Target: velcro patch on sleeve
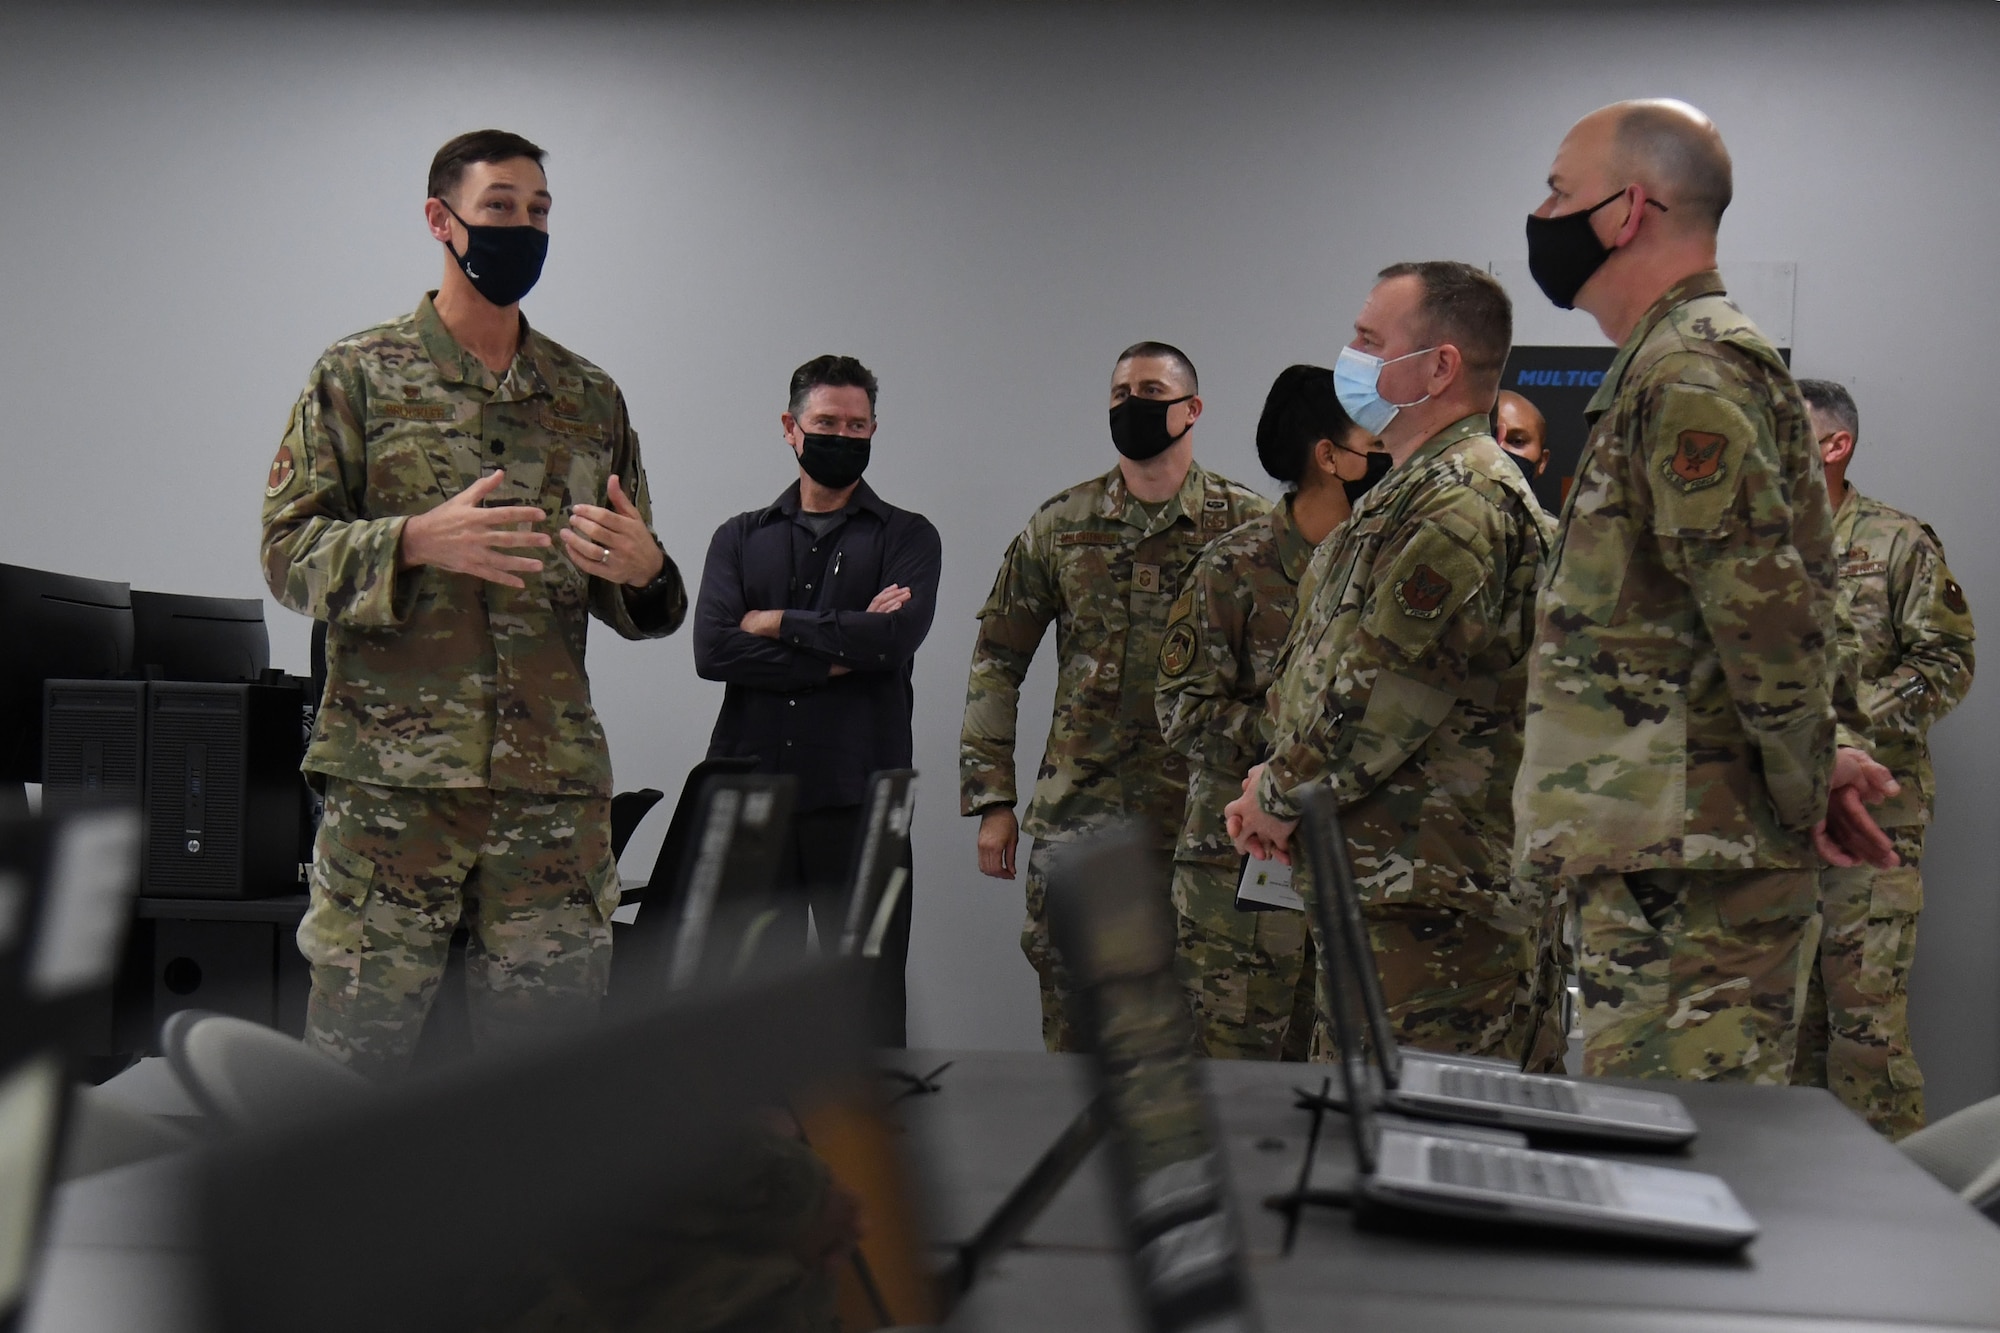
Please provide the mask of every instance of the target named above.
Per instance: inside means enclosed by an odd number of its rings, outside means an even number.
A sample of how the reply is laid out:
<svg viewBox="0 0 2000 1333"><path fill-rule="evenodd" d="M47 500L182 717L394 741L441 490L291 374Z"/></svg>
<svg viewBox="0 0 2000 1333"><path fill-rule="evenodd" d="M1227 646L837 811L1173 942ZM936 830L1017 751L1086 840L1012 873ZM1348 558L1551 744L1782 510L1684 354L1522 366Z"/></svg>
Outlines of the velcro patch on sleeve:
<svg viewBox="0 0 2000 1333"><path fill-rule="evenodd" d="M1178 677L1187 671L1195 659L1197 646L1195 633L1191 621L1181 620L1170 626L1163 639L1160 654L1160 671L1168 677Z"/></svg>
<svg viewBox="0 0 2000 1333"><path fill-rule="evenodd" d="M1647 443L1656 530L1665 533L1709 533L1722 526L1733 510L1744 473L1747 456L1766 434L1741 407L1713 388L1677 384L1666 389ZM1762 440L1768 450L1774 442Z"/></svg>
<svg viewBox="0 0 2000 1333"><path fill-rule="evenodd" d="M1412 661L1427 653L1466 602L1481 588L1490 572L1471 551L1428 520L1375 583L1363 627L1375 636L1394 645Z"/></svg>

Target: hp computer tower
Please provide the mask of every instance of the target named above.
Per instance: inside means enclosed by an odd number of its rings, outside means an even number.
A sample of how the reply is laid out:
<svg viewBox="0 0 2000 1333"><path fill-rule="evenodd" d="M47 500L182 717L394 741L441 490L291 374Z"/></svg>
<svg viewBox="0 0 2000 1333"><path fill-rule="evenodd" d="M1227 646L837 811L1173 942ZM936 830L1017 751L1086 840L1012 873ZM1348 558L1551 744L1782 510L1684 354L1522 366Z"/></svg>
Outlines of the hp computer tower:
<svg viewBox="0 0 2000 1333"><path fill-rule="evenodd" d="M299 689L293 684L220 684L153 681L146 685L145 805L147 832L142 873L143 894L153 897L234 899L297 893L303 813L298 772L303 753Z"/></svg>
<svg viewBox="0 0 2000 1333"><path fill-rule="evenodd" d="M43 811L54 815L90 805L114 802L138 806L142 801L145 761L146 685L137 681L50 680L44 688Z"/></svg>

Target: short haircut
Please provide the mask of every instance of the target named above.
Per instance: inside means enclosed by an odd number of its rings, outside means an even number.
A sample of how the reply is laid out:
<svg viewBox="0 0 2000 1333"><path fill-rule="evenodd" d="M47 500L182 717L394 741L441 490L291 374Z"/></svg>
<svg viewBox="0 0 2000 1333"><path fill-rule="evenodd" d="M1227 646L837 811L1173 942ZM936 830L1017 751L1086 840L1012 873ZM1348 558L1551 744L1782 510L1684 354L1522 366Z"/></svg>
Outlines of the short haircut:
<svg viewBox="0 0 2000 1333"><path fill-rule="evenodd" d="M1806 403L1812 411L1827 417L1852 436L1857 444L1859 439L1858 422L1858 410L1851 394L1845 386L1831 380L1803 378L1796 382Z"/></svg>
<svg viewBox="0 0 2000 1333"><path fill-rule="evenodd" d="M446 199L458 188L468 167L476 163L492 163L527 157L540 166L544 161L546 151L522 136L495 129L483 129L461 134L443 145L434 157L430 169L426 197Z"/></svg>
<svg viewBox="0 0 2000 1333"><path fill-rule="evenodd" d="M1661 202L1687 222L1697 223L1713 233L1733 196L1733 169L1730 156L1716 128L1694 109L1678 103L1643 101L1627 105L1617 121L1613 149L1618 166L1627 174L1643 180L1666 196Z"/></svg>
<svg viewBox="0 0 2000 1333"><path fill-rule="evenodd" d="M867 393L871 417L875 412L878 389L877 377L855 357L828 354L813 358L797 368L791 376L787 411L796 419L804 414L812 389L819 387L860 387Z"/></svg>
<svg viewBox="0 0 2000 1333"><path fill-rule="evenodd" d="M1301 484L1306 474L1314 446L1324 438L1343 445L1354 424L1339 402L1331 370L1315 365L1295 364L1280 372L1270 389L1256 428L1255 443L1260 462L1271 477L1290 486Z"/></svg>
<svg viewBox="0 0 2000 1333"><path fill-rule="evenodd" d="M1177 347L1161 342L1148 340L1133 344L1120 353L1113 368L1138 357L1163 358L1171 363L1185 376L1189 393L1199 393L1198 375L1190 358Z"/></svg>
<svg viewBox="0 0 2000 1333"><path fill-rule="evenodd" d="M1378 282L1407 276L1417 278L1424 291L1418 308L1424 342L1431 345L1449 343L1458 348L1466 368L1468 382L1496 390L1510 348L1512 331L1511 303L1503 287L1482 269L1459 261L1424 261L1391 265L1378 273Z"/></svg>

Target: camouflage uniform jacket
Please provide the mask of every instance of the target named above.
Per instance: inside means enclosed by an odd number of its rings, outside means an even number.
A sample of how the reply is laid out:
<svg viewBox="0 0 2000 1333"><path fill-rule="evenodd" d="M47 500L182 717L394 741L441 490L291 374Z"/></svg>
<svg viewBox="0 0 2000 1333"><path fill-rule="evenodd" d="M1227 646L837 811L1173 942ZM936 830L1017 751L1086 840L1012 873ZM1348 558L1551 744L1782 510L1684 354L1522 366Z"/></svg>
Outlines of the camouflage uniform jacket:
<svg viewBox="0 0 2000 1333"><path fill-rule="evenodd" d="M1254 492L1194 464L1179 490L1150 522L1129 494L1118 468L1047 500L1009 547L979 619L961 738L961 808L965 815L1018 800L1014 756L1019 688L1048 625L1055 621L1058 664L1056 702L1042 764L1022 828L1039 841L1074 838L1119 816L1142 818L1158 831L1161 847L1171 846L1180 828L1187 765L1161 737L1155 702L1155 684L1161 641L1182 575L1204 544L1268 510L1270 503Z"/></svg>
<svg viewBox="0 0 2000 1333"><path fill-rule="evenodd" d="M1222 809L1239 795L1242 778L1262 755L1266 695L1276 679L1279 655L1291 630L1300 579L1314 551L1294 522L1290 498L1210 544L1200 555L1172 609L1160 656L1156 709L1165 741L1188 760L1188 790L1176 859L1233 866L1239 859L1224 826Z"/></svg>
<svg viewBox="0 0 2000 1333"><path fill-rule="evenodd" d="M267 584L284 606L329 623L326 690L304 766L310 772L396 787L481 787L570 795L609 795L611 760L583 670L588 612L630 639L671 633L685 614L686 595L671 559L650 590L629 590L579 572L558 539L543 571L518 590L434 567L396 568L404 523L464 490L491 464L504 465L507 480L495 500L537 504L549 514L544 530L555 536L572 501L608 505L607 478L614 473L650 525L650 502L634 434L619 390L601 370L525 326L517 359L498 377L450 336L427 296L414 314L344 339L322 355L294 409L265 488L261 557Z"/></svg>
<svg viewBox="0 0 2000 1333"><path fill-rule="evenodd" d="M1482 415L1464 418L1435 434L1370 492L1315 554L1311 603L1302 603L1273 694L1272 751L1257 792L1260 806L1283 819L1296 819L1305 787L1326 780L1343 806L1342 822L1364 890L1371 902L1406 901L1494 918L1509 891L1512 833L1511 794L1517 769L1535 591L1553 531L1518 469L1487 432L1489 421Z"/></svg>
<svg viewBox="0 0 2000 1333"><path fill-rule="evenodd" d="M1849 487L1834 517L1834 545L1840 577L1837 607L1840 651L1856 684L1867 749L1893 772L1904 791L1871 812L1882 827L1928 823L1934 796L1934 780L1927 745L1928 727L1962 701L1970 685L1974 666L1974 626L1964 594L1946 566L1942 545L1926 525Z"/></svg>
<svg viewBox="0 0 2000 1333"><path fill-rule="evenodd" d="M1725 869L1813 867L1809 830L1824 812L1835 741L1834 566L1831 509L1803 400L1782 360L1707 271L1671 287L1635 325L1585 412L1592 425L1539 602L1525 753L1516 793L1516 823L1524 873L1619 873L1648 868Z"/></svg>

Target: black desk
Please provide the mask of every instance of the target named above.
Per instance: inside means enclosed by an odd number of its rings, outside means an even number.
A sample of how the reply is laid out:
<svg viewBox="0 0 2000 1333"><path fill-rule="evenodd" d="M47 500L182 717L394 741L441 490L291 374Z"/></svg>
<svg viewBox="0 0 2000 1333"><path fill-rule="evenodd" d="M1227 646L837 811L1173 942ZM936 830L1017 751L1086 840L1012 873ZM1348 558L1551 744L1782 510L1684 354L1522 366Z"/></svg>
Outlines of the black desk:
<svg viewBox="0 0 2000 1333"><path fill-rule="evenodd" d="M140 897L116 992L108 1051L154 1053L159 1026L173 1012L194 1007L229 1014L297 1036L303 1034L310 975L293 937L309 902L303 892L263 898L228 900Z"/></svg>
<svg viewBox="0 0 2000 1333"><path fill-rule="evenodd" d="M1447 1238L1357 1231L1345 1210L1313 1209L1305 1215L1293 1255L1281 1256L1282 1221L1260 1199L1291 1180L1308 1118L1291 1107L1291 1087L1319 1081L1315 1067L1211 1062L1207 1068L1267 1328L1568 1330L1961 1328L2000 1329L2000 1229L1978 1216L1821 1090L1710 1085L1678 1087L1704 1132L1685 1155L1631 1157L1691 1166L1723 1176L1765 1229L1741 1259L1457 1236ZM936 1230L943 1241L964 1240L1086 1101L1086 1067L1077 1056L965 1053L939 1079L943 1092L904 1099L897 1111L930 1166ZM1101 1153L1083 1167L1027 1236L1025 1249L1002 1262L953 1322L969 1328L1132 1328ZM1344 1123L1331 1116L1320 1148L1328 1162L1348 1159ZM899 1066L921 1073L946 1059L944 1052L896 1056Z"/></svg>

